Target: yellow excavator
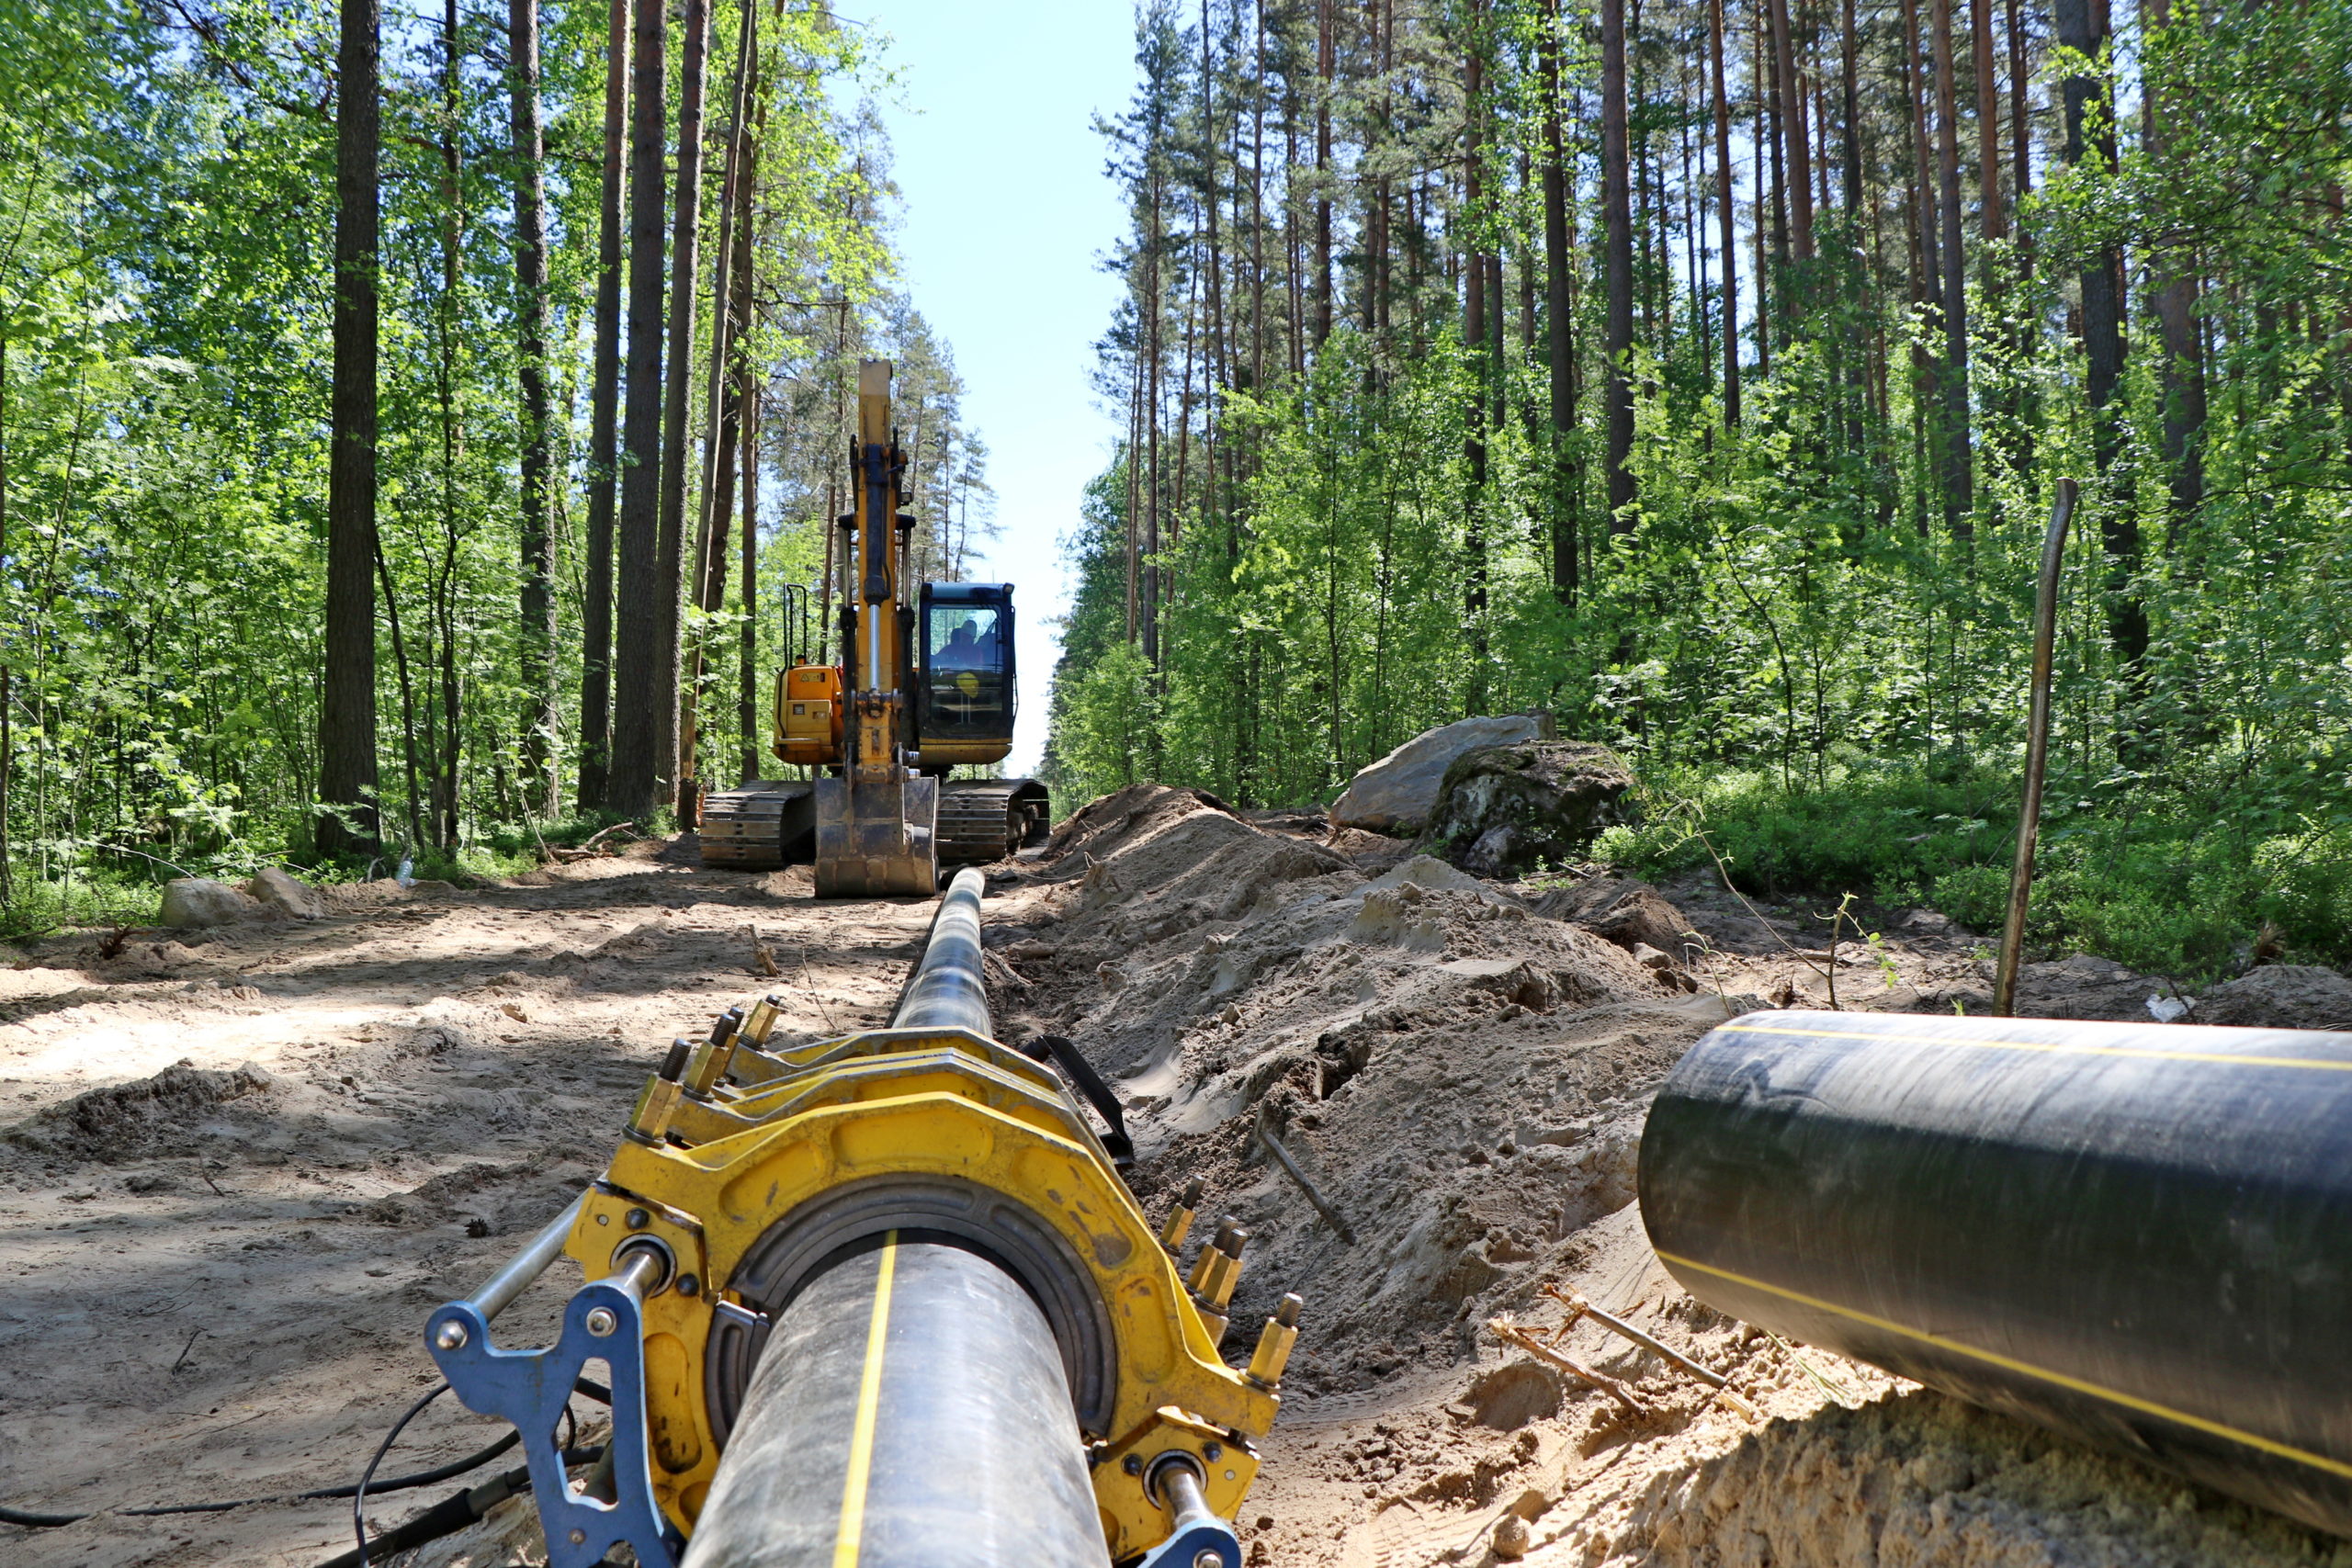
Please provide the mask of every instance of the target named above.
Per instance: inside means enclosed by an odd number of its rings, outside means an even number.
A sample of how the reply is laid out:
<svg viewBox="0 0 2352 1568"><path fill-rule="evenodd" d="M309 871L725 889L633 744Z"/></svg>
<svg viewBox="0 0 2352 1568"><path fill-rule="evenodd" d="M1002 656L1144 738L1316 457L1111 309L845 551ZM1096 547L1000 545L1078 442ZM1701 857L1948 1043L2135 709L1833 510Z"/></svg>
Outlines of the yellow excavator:
<svg viewBox="0 0 2352 1568"><path fill-rule="evenodd" d="M906 460L891 424L891 363L867 359L859 366L858 429L852 455L854 510L838 518L847 569L837 665L798 657L775 678L772 750L780 761L811 769L808 781L759 780L704 797L700 809L700 852L706 866L758 870L812 861L818 897L930 896L937 890L940 863L991 863L1045 837L1052 820L1046 787L1034 779L950 778L953 769L998 763L1011 751L1017 693L1011 583L925 582L910 600L907 570L915 519L900 509Z"/></svg>

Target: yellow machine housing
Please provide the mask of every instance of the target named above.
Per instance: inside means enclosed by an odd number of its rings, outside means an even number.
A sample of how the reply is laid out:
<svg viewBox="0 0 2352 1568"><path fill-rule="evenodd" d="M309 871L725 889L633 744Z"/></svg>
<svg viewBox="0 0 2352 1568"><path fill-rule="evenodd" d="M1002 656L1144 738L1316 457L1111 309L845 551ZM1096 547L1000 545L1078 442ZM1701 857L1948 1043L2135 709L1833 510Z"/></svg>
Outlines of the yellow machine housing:
<svg viewBox="0 0 2352 1568"><path fill-rule="evenodd" d="M566 1247L592 1280L612 1273L620 1246L652 1237L674 1261L665 1285L644 1302L646 1393L655 1498L671 1519L690 1535L715 1476L727 1422L728 1374L758 1352L742 1348L760 1311L761 1269L790 1239L778 1234L888 1184L986 1189L992 1203L1012 1205L1080 1275L1047 1289L1081 1296L1089 1318L1108 1328L1074 1381L1096 1500L1111 1560L1124 1561L1169 1537L1169 1513L1146 1492L1150 1465L1178 1450L1194 1458L1215 1512L1232 1517L1257 1473L1257 1449L1279 1409L1278 1380L1295 1328L1271 1319L1248 1372L1229 1369L1217 1348L1239 1258L1204 1246L1190 1292L1173 1253L1191 1220L1187 1209L1156 1235L1097 1136L1047 1068L976 1032L932 1029L867 1031L782 1050L763 1048L777 1009L773 997L695 1054L676 1081L653 1078L606 1173L587 1193Z"/></svg>
<svg viewBox="0 0 2352 1568"><path fill-rule="evenodd" d="M775 755L788 763L823 765L838 761L842 739L842 673L839 668L801 661L778 673L775 684L774 724Z"/></svg>

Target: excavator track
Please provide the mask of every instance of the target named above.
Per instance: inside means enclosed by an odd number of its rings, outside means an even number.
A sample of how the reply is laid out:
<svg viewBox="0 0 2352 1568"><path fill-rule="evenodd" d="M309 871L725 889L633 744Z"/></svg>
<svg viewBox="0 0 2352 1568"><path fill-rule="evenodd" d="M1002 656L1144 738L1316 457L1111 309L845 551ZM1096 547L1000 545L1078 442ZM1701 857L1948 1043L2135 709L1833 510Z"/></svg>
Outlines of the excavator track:
<svg viewBox="0 0 2352 1568"><path fill-rule="evenodd" d="M699 837L702 863L707 867L744 870L768 870L811 858L814 825L813 784L808 782L759 780L735 789L710 794L702 800Z"/></svg>
<svg viewBox="0 0 2352 1568"><path fill-rule="evenodd" d="M963 781L943 781L937 814L938 857L942 863L985 863L1002 859L1026 844L1044 842L1052 824L1046 786L1033 779L981 779Z"/></svg>
<svg viewBox="0 0 2352 1568"><path fill-rule="evenodd" d="M809 861L813 855L814 812L813 785L808 782L763 780L705 796L701 807L700 842L702 862L707 867L742 870L770 870ZM944 863L986 863L1003 858L1024 845L1043 842L1052 825L1046 787L1035 780L942 781L938 812L938 859Z"/></svg>

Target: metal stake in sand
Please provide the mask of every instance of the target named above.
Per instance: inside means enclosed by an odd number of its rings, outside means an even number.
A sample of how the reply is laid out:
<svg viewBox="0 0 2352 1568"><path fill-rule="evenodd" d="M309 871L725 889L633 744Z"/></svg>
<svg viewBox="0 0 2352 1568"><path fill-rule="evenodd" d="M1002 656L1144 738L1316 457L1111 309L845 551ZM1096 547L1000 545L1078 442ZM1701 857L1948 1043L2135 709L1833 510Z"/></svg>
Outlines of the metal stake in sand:
<svg viewBox="0 0 2352 1568"><path fill-rule="evenodd" d="M1313 1207L1337 1232L1345 1243L1353 1246L1357 1238L1347 1222L1305 1173L1290 1152L1272 1131L1268 1101L1261 1100L1254 1134L1305 1194Z"/></svg>
<svg viewBox="0 0 2352 1568"><path fill-rule="evenodd" d="M2028 755L2008 903L1997 965L1993 1012L1998 1016L2011 1016L2035 857L2048 743L2057 596L2064 544L2076 497L2075 480L2062 477L2057 482L2053 511L2045 538L2036 596Z"/></svg>
<svg viewBox="0 0 2352 1568"><path fill-rule="evenodd" d="M1717 1397L1750 1422L1761 1422L1762 1416L1731 1384L1730 1380L1619 1317L1594 1305L1579 1292L1546 1283L1543 1292L1568 1308L1569 1315L1555 1333L1555 1339L1563 1338L1579 1319L1589 1319L1668 1361L1716 1391Z"/></svg>

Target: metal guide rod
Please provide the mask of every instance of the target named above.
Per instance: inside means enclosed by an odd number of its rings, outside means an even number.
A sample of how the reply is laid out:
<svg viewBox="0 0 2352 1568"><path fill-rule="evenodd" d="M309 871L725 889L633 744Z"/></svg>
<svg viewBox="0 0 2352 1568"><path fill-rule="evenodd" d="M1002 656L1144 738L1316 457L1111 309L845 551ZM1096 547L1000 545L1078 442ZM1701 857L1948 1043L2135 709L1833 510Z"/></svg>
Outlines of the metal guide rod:
<svg viewBox="0 0 2352 1568"><path fill-rule="evenodd" d="M500 1271L467 1298L486 1321L492 1320L526 1289L560 1256L584 1201L584 1195L578 1196L549 1222Z"/></svg>
<svg viewBox="0 0 2352 1568"><path fill-rule="evenodd" d="M844 1247L780 1311L752 1374L684 1560L685 1568L991 1568L1016 1561L1044 1568L1105 1568L1108 1553L1060 1348L1046 1317L1023 1285L991 1258L935 1233L891 1231ZM951 884L892 1026L992 1031L982 979L980 933L981 873L967 868Z"/></svg>

